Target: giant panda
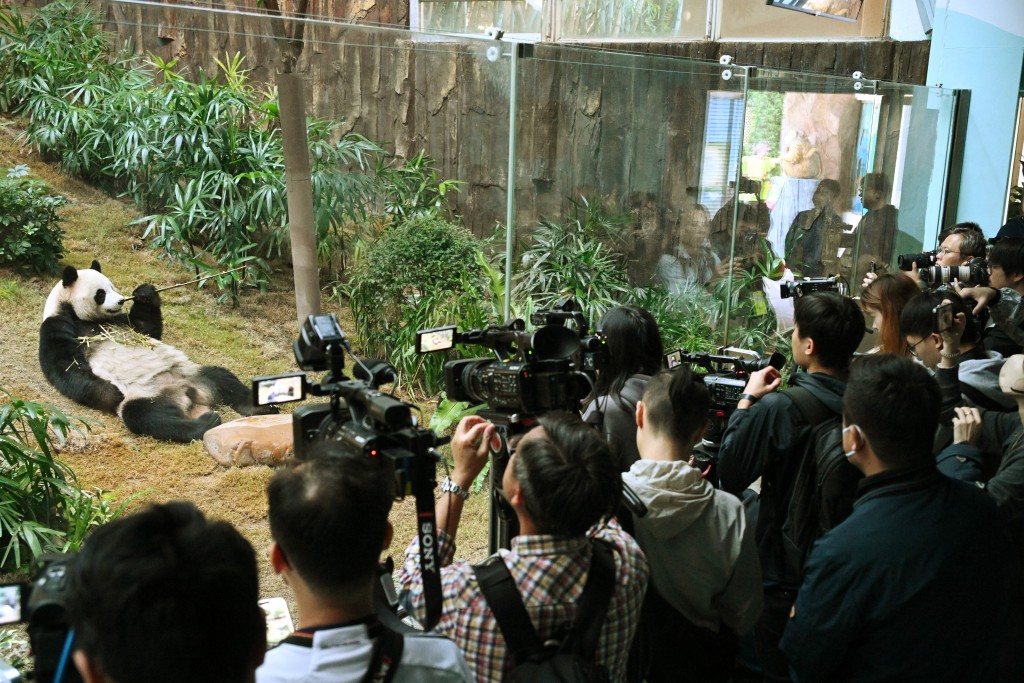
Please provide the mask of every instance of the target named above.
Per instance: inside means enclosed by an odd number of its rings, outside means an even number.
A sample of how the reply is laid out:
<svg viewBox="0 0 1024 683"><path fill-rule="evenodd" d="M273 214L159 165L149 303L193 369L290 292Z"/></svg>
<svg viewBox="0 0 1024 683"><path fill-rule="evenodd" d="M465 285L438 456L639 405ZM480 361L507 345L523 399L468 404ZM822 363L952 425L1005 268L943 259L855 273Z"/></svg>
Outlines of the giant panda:
<svg viewBox="0 0 1024 683"><path fill-rule="evenodd" d="M133 293L131 309L124 313L126 301L100 269L100 264L94 260L90 269L64 268L61 281L54 286L45 304L39 342L39 361L47 380L65 396L88 407L118 414L131 432L169 441L186 442L201 438L206 431L222 422L211 406L227 404L244 416L267 411L253 407L250 390L226 368L197 365L178 349L161 342L162 320L160 296L151 284L140 285Z"/></svg>

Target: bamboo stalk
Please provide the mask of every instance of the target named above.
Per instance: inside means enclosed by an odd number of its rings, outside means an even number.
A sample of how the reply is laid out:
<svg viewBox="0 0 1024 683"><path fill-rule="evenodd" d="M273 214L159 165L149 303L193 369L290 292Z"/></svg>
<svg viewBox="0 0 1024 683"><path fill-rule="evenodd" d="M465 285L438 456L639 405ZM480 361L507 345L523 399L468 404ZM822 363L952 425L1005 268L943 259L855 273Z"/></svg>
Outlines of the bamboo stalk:
<svg viewBox="0 0 1024 683"><path fill-rule="evenodd" d="M160 292L196 283L231 273L248 268L248 265L244 265L215 274L204 276L185 282L164 287L156 289L155 292ZM126 301L134 300L135 296L129 296L124 299Z"/></svg>

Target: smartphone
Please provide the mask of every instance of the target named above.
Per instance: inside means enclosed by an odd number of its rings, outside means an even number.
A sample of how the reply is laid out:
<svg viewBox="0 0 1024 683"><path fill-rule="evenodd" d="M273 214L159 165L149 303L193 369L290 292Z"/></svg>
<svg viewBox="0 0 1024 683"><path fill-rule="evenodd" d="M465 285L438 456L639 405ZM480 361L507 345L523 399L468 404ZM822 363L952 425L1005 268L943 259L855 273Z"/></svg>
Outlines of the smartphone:
<svg viewBox="0 0 1024 683"><path fill-rule="evenodd" d="M267 633L267 642L268 648L277 644L294 631L294 626L287 602L282 596L259 599L259 605L266 615Z"/></svg>
<svg viewBox="0 0 1024 683"><path fill-rule="evenodd" d="M5 584L0 584L0 625L19 623L23 621L23 598L25 594L25 584L21 583L7 583Z"/></svg>
<svg viewBox="0 0 1024 683"><path fill-rule="evenodd" d="M454 345L454 341L456 326L445 326L447 327L436 328L416 331L416 352L420 354L451 349Z"/></svg>
<svg viewBox="0 0 1024 683"><path fill-rule="evenodd" d="M941 334L943 332L950 329L953 324L953 317L952 304L948 301L933 308L933 312L935 324L934 331Z"/></svg>
<svg viewBox="0 0 1024 683"><path fill-rule="evenodd" d="M306 382L304 373L294 373L294 374L255 378L252 384L254 404L259 406L304 400L306 393Z"/></svg>

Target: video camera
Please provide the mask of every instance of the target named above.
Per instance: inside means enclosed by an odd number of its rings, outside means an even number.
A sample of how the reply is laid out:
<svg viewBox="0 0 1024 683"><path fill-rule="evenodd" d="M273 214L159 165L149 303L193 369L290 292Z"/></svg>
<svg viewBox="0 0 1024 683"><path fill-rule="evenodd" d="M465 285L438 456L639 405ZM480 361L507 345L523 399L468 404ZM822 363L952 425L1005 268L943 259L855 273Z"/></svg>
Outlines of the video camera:
<svg viewBox="0 0 1024 683"><path fill-rule="evenodd" d="M805 278L797 280L785 281L780 281L780 298L799 298L812 293L826 291L836 291L842 295L847 295L849 289L844 280L838 276L831 276L822 278Z"/></svg>
<svg viewBox="0 0 1024 683"><path fill-rule="evenodd" d="M716 462L723 434L743 392L750 374L769 366L781 371L785 364L785 356L776 352L766 359L753 351L730 347L721 350L718 354L690 353L677 349L665 355L665 364L670 370L680 366L684 363L689 364L702 378L709 391L711 400L707 426L701 448L709 463Z"/></svg>
<svg viewBox="0 0 1024 683"><path fill-rule="evenodd" d="M493 350L495 357L452 360L444 364L446 395L452 400L487 405L489 413L501 423L513 428L527 418L555 410L579 411L581 402L591 390L593 373L605 362L605 343L602 335L588 335L586 322L572 299L566 299L550 310L531 315L531 323L541 327L526 332L524 320L516 319L502 325L460 332L453 326L417 331L416 352L425 353L446 350L457 344L477 345ZM575 329L565 326L566 321L574 321Z"/></svg>
<svg viewBox="0 0 1024 683"><path fill-rule="evenodd" d="M454 325L417 331L416 350L419 354L452 349L456 344L481 346L492 350L495 356L447 361L444 366L446 394L450 400L487 405L479 414L497 427L502 446L491 457L491 479L490 552L509 545L509 539L516 534L514 515L504 501L501 481L511 454L507 439L536 425L536 417L552 411L581 412L581 401L591 392L595 372L605 363L605 339L599 334L590 336L586 320L573 299L564 299L548 310L534 313L530 319L535 329L527 332L524 320L516 319L505 324L460 332Z"/></svg>
<svg viewBox="0 0 1024 683"><path fill-rule="evenodd" d="M33 668L31 680L44 683L54 682L58 670L62 670L61 683L81 683L82 679L70 659L70 649L68 645L69 626L66 617L67 573L74 559L74 555L45 554L32 564L29 583L12 583L0 585L0 626L22 622L26 623L33 660ZM0 661L0 683L16 683L24 680L18 671L5 662Z"/></svg>
<svg viewBox="0 0 1024 683"><path fill-rule="evenodd" d="M253 398L257 406L302 400L307 394L330 397L330 403L302 406L293 412L294 456L299 460L307 459L311 445L323 440L336 440L350 453L370 458L387 457L395 461L400 496L411 494L415 497L423 579L427 610L427 629L432 628L440 617L441 602L440 579L440 559L436 555L436 532L433 491L435 487L436 464L442 457L435 447L448 442L431 431L418 427L411 405L379 391L378 386L396 380L394 368L383 361L361 361L355 358L334 314L309 316L294 344L295 360L304 371L328 371L320 383L310 382L303 373L256 378L253 382ZM347 351L355 360L355 380L343 375L344 356Z"/></svg>

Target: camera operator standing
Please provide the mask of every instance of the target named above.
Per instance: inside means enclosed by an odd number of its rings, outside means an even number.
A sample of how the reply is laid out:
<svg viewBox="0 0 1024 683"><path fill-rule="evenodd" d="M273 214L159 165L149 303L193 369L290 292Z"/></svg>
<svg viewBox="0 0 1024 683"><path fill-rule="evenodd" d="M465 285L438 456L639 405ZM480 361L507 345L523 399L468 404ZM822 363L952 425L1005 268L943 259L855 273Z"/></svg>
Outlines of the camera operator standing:
<svg viewBox="0 0 1024 683"><path fill-rule="evenodd" d="M959 289L960 296L976 300L975 314L986 307L990 310L992 319L1001 332L1008 338L1009 344L997 345L998 336L987 333L984 342L986 349L1000 351L1005 357L1019 352L1024 345L1024 275L1024 237L1011 237L999 241L990 251L988 258L989 286L978 286Z"/></svg>
<svg viewBox="0 0 1024 683"><path fill-rule="evenodd" d="M606 340L607 362L599 371L594 392L596 396L586 408L583 418L587 423L599 425L608 442L619 470L625 471L640 458L636 443L635 411L650 377L661 369L663 354L663 346L657 322L649 312L637 306L620 306L611 309L602 317L599 328Z"/></svg>
<svg viewBox="0 0 1024 683"><path fill-rule="evenodd" d="M790 497L802 458L814 456L806 453L813 437L814 426L801 406L814 406L814 411L834 418L839 415L850 362L865 333L864 316L855 302L834 292L818 292L796 299L792 346L794 363L807 372L794 375L791 390L775 393L782 383L778 369L769 367L752 374L725 432L719 455L718 471L722 488L738 496L760 479L760 507L755 531L765 587L764 611L754 631L757 655L767 680L789 681L789 666L778 645L801 581L801 569L788 562L782 540L782 523L786 516L785 503Z"/></svg>

